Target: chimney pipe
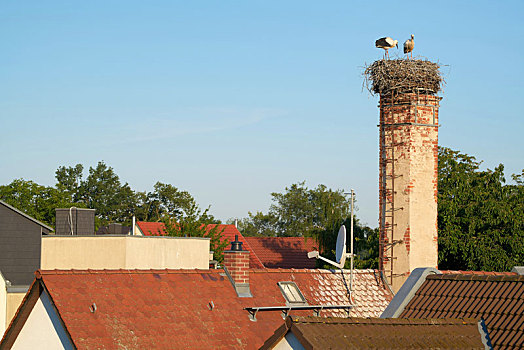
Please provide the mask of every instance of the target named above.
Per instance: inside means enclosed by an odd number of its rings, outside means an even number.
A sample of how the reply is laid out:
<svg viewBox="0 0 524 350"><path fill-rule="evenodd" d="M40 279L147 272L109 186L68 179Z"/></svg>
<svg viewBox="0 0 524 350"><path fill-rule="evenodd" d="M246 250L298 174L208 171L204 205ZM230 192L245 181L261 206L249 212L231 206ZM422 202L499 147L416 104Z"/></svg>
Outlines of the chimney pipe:
<svg viewBox="0 0 524 350"><path fill-rule="evenodd" d="M238 235L235 235L235 241L231 242L231 249L224 252L224 269L237 294L238 297L252 297L249 286L249 251L243 249L242 245L243 243L238 240Z"/></svg>

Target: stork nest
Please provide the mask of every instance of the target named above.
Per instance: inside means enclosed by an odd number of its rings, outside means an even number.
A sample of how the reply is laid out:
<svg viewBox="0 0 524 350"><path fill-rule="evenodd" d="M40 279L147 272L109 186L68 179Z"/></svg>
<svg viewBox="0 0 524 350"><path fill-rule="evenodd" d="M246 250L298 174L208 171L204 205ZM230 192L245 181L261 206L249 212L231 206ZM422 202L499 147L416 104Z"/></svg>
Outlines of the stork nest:
<svg viewBox="0 0 524 350"><path fill-rule="evenodd" d="M435 94L440 90L442 85L445 83L439 70L440 64L425 60L408 60L404 59L386 60L382 59L374 62L370 65L365 67L364 74L364 81L363 86L365 86L371 94L407 93L416 92L430 94Z"/></svg>

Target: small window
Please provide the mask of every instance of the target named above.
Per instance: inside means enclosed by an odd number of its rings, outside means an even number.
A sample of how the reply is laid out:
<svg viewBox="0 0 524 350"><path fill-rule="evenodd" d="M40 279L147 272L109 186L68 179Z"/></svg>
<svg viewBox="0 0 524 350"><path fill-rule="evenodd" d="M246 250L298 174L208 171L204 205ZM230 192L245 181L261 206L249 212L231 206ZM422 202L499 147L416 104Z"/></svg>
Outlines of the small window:
<svg viewBox="0 0 524 350"><path fill-rule="evenodd" d="M306 302L305 298L304 297L300 291L297 285L293 282L278 282L278 284L284 297L289 304L305 304Z"/></svg>

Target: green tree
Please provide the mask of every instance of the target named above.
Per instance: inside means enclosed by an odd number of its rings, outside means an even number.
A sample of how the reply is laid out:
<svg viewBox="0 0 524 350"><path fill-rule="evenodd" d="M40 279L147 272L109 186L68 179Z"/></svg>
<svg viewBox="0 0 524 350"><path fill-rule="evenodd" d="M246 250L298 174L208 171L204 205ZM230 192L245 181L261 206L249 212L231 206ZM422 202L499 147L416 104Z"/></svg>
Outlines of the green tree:
<svg viewBox="0 0 524 350"><path fill-rule="evenodd" d="M327 230L336 229L338 233L338 228L349 215L349 201L344 195L342 190L333 190L329 189L324 185L319 185L314 189L307 188L304 181L285 188L285 193L271 193L273 203L270 207L268 214L274 218L274 230L277 236L319 236L319 233Z"/></svg>
<svg viewBox="0 0 524 350"><path fill-rule="evenodd" d="M127 183L121 184L120 179L113 169L102 161L94 168L90 166L88 176L81 183L79 187L77 196L80 202L85 204L88 208L96 209L96 227L113 222L117 222L129 224L137 205L137 196Z"/></svg>
<svg viewBox="0 0 524 350"><path fill-rule="evenodd" d="M87 177L83 178L84 165L78 164L71 166L61 166L55 171L56 187L46 187L20 178L7 185L0 186L0 198L20 210L49 225L55 225L55 208L67 208L72 206L95 209L95 228L114 222L130 225L133 214L142 221L159 221L166 216L182 217L187 214L191 216L191 210L198 205L189 192L180 190L173 185L156 182L153 192L134 192L127 183L122 184L119 177L113 169L102 161L95 167L90 167ZM201 218L213 223L221 222L216 219L207 210L201 213Z"/></svg>
<svg viewBox="0 0 524 350"><path fill-rule="evenodd" d="M59 191L65 196L67 196L69 201L72 203L78 202L79 198L79 190L82 183L82 175L84 167L80 164L78 164L73 167L69 167L61 166L57 169L55 173L55 177L57 181L56 188Z"/></svg>
<svg viewBox="0 0 524 350"><path fill-rule="evenodd" d="M277 218L270 214L265 214L259 211L255 214L248 212L248 217L242 219L238 221L238 228L243 236L276 236L276 232L275 230ZM227 221L230 225L234 223L234 218Z"/></svg>
<svg viewBox="0 0 524 350"><path fill-rule="evenodd" d="M504 167L502 163L493 170L479 170L480 164L474 157L441 146L439 150L438 217L439 251L439 268L444 269L509 271L513 266L524 263L524 174L513 175L514 184L505 184Z"/></svg>
<svg viewBox="0 0 524 350"><path fill-rule="evenodd" d="M189 192L180 190L173 185L157 182L154 186L154 191L146 193L141 192L137 194L139 204L136 215L139 220L148 221L160 221L165 215L177 217L180 216L189 211L196 202Z"/></svg>
<svg viewBox="0 0 524 350"><path fill-rule="evenodd" d="M40 221L50 226L54 226L55 220L55 208L62 207L67 207L72 205L68 197L63 195L57 188L43 186L31 181L20 179L15 179L10 184L0 186L0 199Z"/></svg>
<svg viewBox="0 0 524 350"><path fill-rule="evenodd" d="M354 251L356 255L354 261L354 267L360 269L378 269L379 245L379 229L360 224L358 221L354 225L354 236L355 240L354 245ZM346 262L346 267L349 267L348 262ZM350 226L346 221L346 227Z"/></svg>
<svg viewBox="0 0 524 350"><path fill-rule="evenodd" d="M209 208L202 211L198 208L197 204L193 203L190 208L187 208L185 212L177 217L166 215L161 219L164 224L164 229L167 236L178 237L205 237L210 238L210 248L213 252L213 256L219 263L223 261L223 252L229 243L224 237L223 233L226 228L221 228L214 220L212 216L208 214ZM162 231L157 233L161 235Z"/></svg>
<svg viewBox="0 0 524 350"><path fill-rule="evenodd" d="M323 255L334 260L337 235L341 225L345 224L349 233L350 221L350 201L344 194L342 190L332 190L321 184L312 189L307 188L305 182L300 182L285 188L284 193L271 193L273 202L267 214L260 212L254 214L249 212L248 217L239 221L239 229L244 236L296 236L311 237L318 241ZM356 217L354 221L355 252L357 256L355 260L355 266L362 268L373 268L377 266L378 256L378 230L362 225Z"/></svg>

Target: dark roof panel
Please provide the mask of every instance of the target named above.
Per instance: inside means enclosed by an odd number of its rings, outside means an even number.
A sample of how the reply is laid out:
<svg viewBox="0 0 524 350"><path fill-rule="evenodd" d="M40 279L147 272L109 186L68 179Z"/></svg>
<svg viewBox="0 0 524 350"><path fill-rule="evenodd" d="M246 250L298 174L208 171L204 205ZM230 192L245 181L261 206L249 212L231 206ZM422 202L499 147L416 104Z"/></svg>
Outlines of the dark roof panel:
<svg viewBox="0 0 524 350"><path fill-rule="evenodd" d="M352 349L377 348L400 349L425 349L429 348L450 349L485 349L480 333L477 320L471 319L454 320L446 319L408 319L388 318L384 319L366 318L325 318L307 317L303 318L289 317L286 321L264 345L262 349L269 349L280 341L286 333L292 332L295 336L306 349Z"/></svg>
<svg viewBox="0 0 524 350"><path fill-rule="evenodd" d="M408 318L418 318L422 317L435 318L441 317L462 318L480 318L484 319L493 344L496 349L507 347L511 349L520 349L524 347L524 276L513 274L489 274L485 273L465 274L453 274L447 273L438 275L428 275L425 281L407 305L399 317Z"/></svg>

